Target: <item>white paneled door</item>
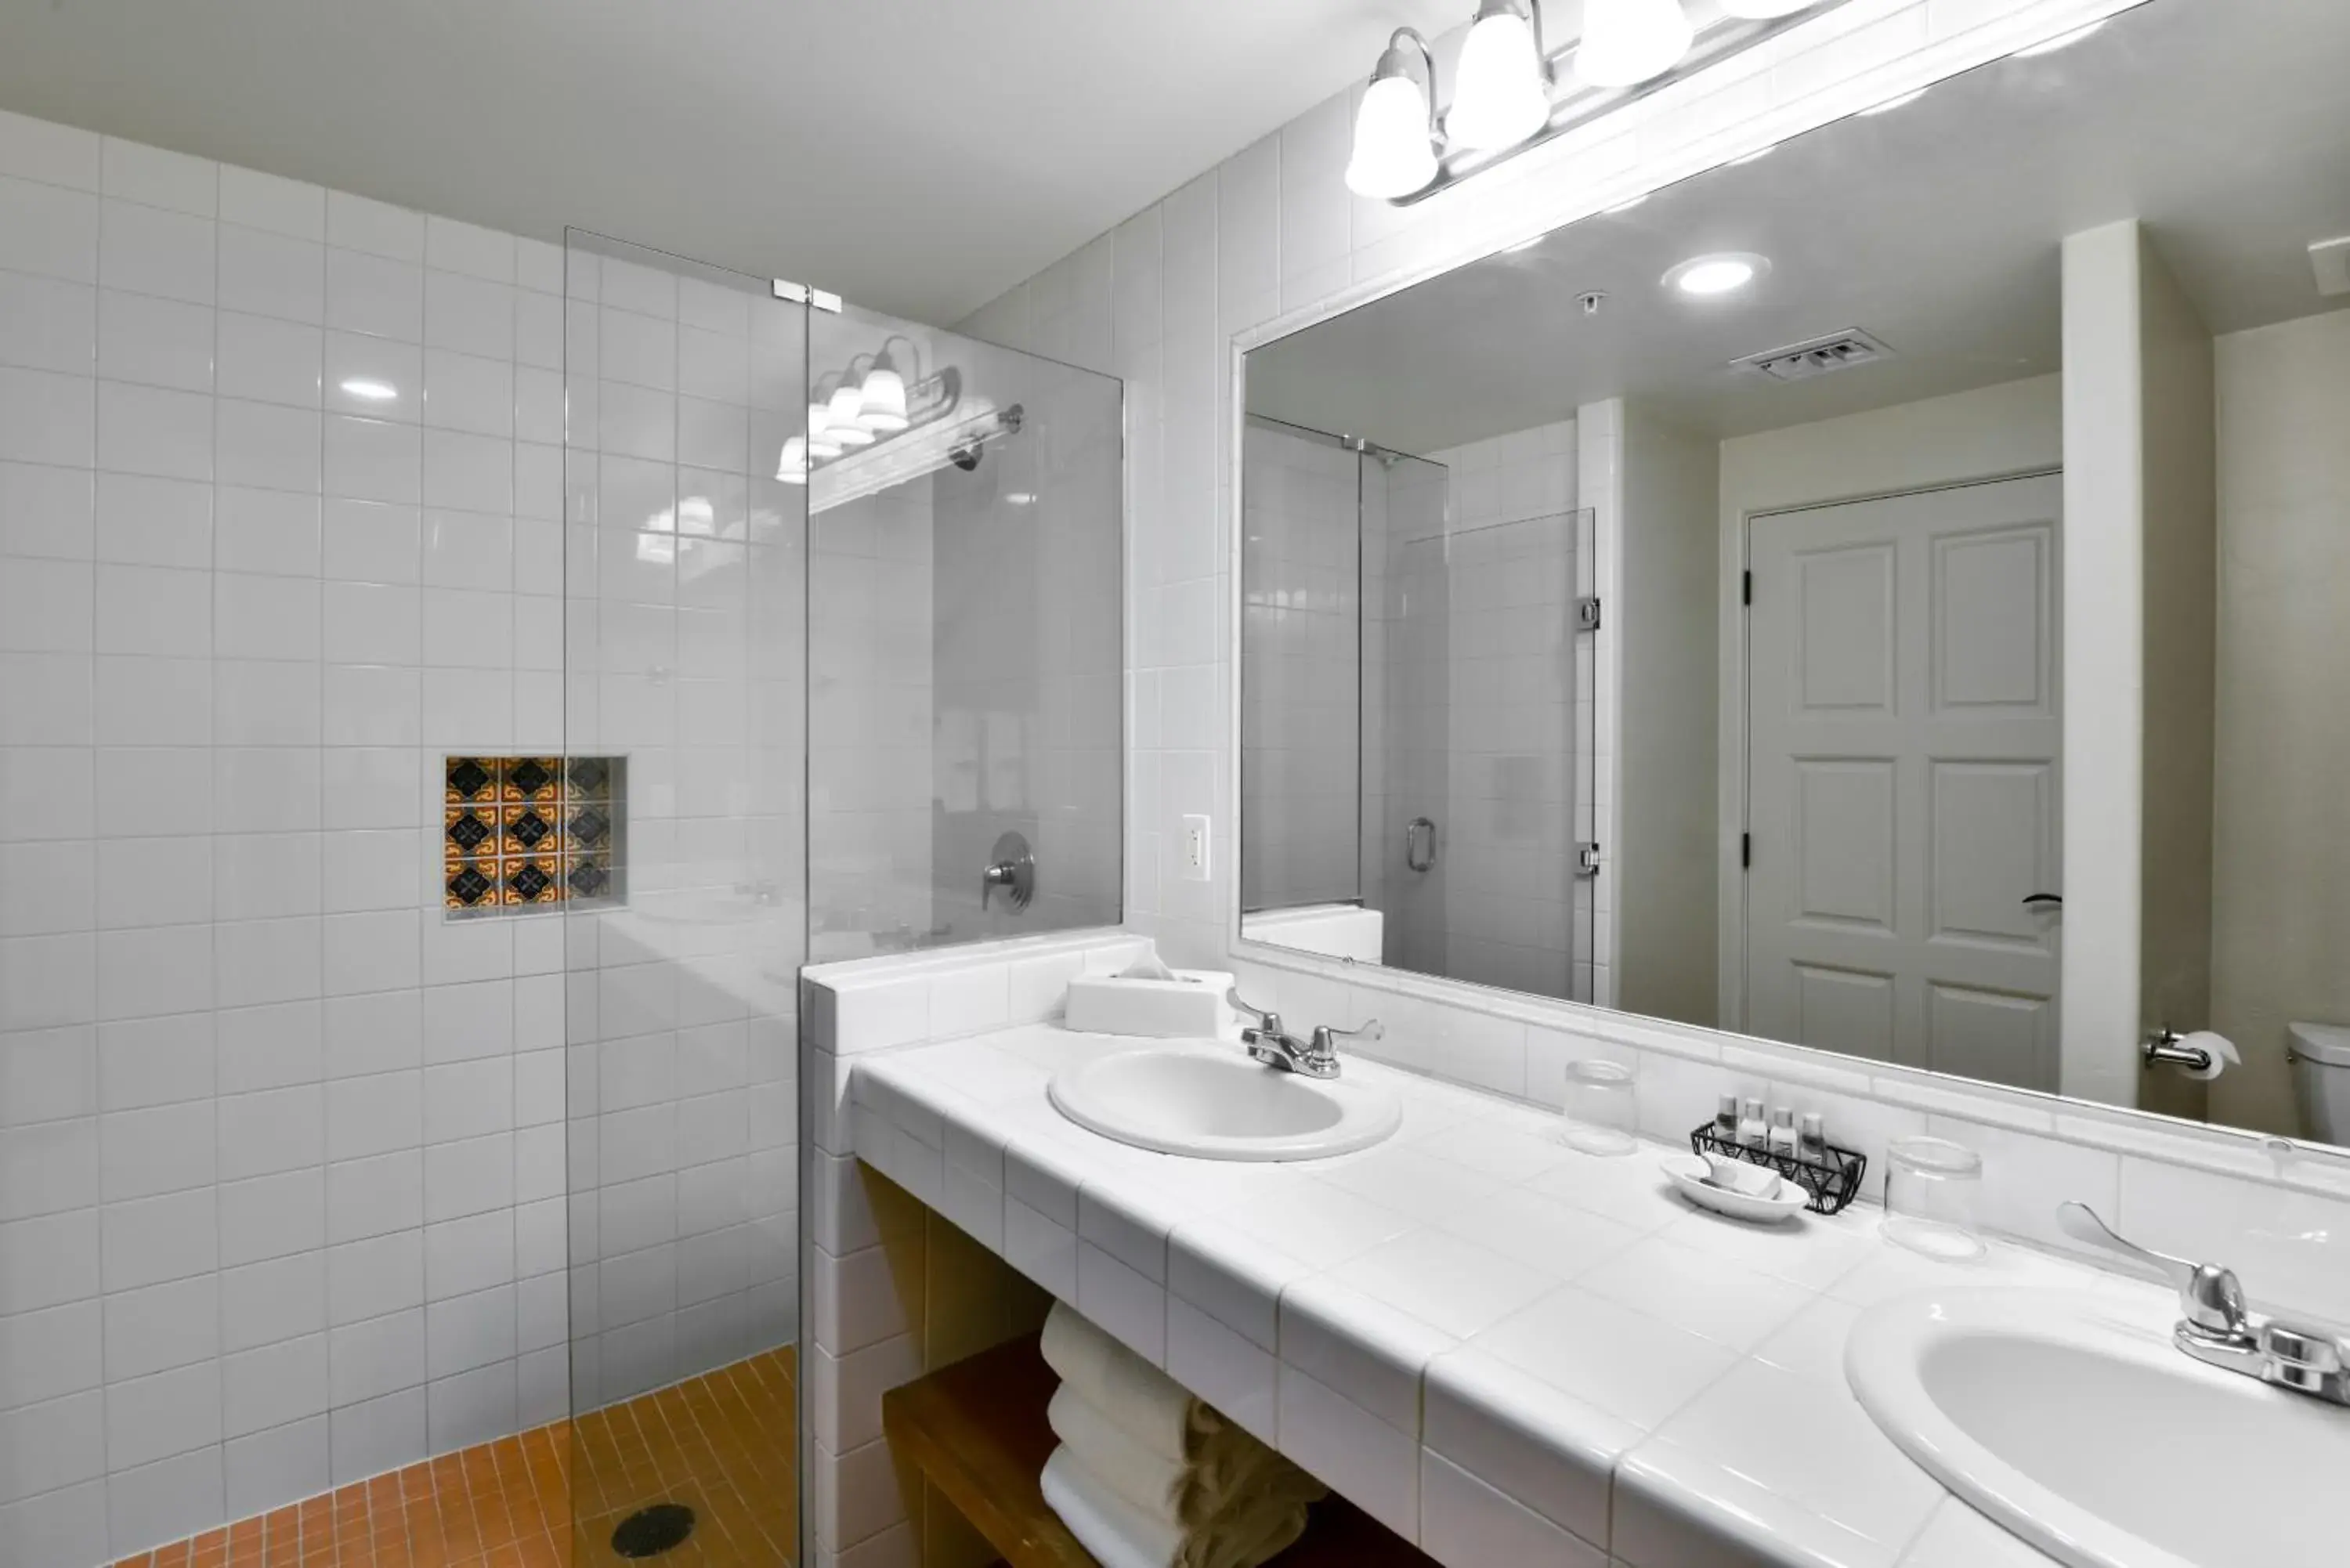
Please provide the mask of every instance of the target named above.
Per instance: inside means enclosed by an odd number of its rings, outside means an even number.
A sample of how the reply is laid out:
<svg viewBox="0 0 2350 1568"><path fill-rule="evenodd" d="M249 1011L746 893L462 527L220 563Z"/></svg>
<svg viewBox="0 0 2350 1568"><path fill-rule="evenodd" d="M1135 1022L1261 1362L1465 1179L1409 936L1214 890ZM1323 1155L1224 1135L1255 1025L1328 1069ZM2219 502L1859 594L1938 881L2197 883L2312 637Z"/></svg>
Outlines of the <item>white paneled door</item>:
<svg viewBox="0 0 2350 1568"><path fill-rule="evenodd" d="M1749 867L1746 879L1747 1030L1757 1035L2022 1086L2054 1090L2057 1075L2058 908L2034 896L2060 893L2061 478L2051 473L1756 516L1749 525Z"/></svg>

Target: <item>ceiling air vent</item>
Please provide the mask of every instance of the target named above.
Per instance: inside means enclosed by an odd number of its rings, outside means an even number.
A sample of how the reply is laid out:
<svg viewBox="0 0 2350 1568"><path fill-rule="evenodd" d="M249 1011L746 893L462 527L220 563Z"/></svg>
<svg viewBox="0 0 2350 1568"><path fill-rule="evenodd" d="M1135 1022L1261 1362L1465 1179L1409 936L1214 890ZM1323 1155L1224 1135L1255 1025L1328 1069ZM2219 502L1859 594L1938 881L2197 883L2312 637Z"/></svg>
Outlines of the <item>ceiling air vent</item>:
<svg viewBox="0 0 2350 1568"><path fill-rule="evenodd" d="M1891 358L1893 352L1884 344L1860 329L1850 329L1733 360L1733 366L1751 368L1774 379L1793 382L1874 363Z"/></svg>

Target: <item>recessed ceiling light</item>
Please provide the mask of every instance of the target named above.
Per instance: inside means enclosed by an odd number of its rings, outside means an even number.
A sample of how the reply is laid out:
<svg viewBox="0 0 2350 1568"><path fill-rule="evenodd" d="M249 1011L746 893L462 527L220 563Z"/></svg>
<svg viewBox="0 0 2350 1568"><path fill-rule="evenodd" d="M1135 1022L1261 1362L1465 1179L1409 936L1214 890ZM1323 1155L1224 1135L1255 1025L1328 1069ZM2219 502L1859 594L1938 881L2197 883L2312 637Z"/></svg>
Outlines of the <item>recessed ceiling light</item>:
<svg viewBox="0 0 2350 1568"><path fill-rule="evenodd" d="M1726 253L1694 257L1677 265L1665 275L1663 281L1668 287L1690 296L1709 297L1731 294L1747 286L1770 271L1769 259L1751 253Z"/></svg>
<svg viewBox="0 0 2350 1568"><path fill-rule="evenodd" d="M1864 116L1875 116L1890 112L1916 102L1925 97L1929 89L1922 88L1896 97L1859 111Z"/></svg>
<svg viewBox="0 0 2350 1568"><path fill-rule="evenodd" d="M340 382L340 389L348 396L367 401L385 401L396 399L399 394L396 387L381 380L364 378L350 378Z"/></svg>
<svg viewBox="0 0 2350 1568"><path fill-rule="evenodd" d="M2014 51L2014 57L2026 58L2046 55L2065 48L2085 39L2102 29L2107 24L2105 18L2037 44Z"/></svg>

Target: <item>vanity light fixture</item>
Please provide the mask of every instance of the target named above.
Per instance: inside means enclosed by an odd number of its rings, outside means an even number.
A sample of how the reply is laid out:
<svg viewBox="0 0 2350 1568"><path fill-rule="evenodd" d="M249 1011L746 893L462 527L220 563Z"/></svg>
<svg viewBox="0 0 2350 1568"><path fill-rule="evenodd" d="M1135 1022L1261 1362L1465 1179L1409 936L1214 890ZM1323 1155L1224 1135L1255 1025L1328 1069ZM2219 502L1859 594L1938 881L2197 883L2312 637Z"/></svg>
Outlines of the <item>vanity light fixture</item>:
<svg viewBox="0 0 2350 1568"><path fill-rule="evenodd" d="M1530 0L1481 0L1477 16L1463 44L1457 69L1455 100L1445 120L1445 130L1452 144L1471 151L1492 151L1513 147L1541 130L1549 118L1554 75L1542 48L1538 17ZM1679 0L1653 0L1679 17Z"/></svg>
<svg viewBox="0 0 2350 1568"><path fill-rule="evenodd" d="M1394 31L1357 108L1345 183L1358 195L1406 205L1664 85L1670 77L1716 64L1794 25L1807 13L1845 0L1710 0L1697 10L1703 25L1693 23L1687 0L1583 0L1583 37L1555 54L1545 47L1542 0L1479 0L1461 48L1451 102L1440 110L1433 54L1422 35L1409 27Z"/></svg>
<svg viewBox="0 0 2350 1568"><path fill-rule="evenodd" d="M1346 183L1357 194L1378 199L1393 199L1417 192L1435 180L1439 171L1433 103L1435 82L1433 57L1424 38L1413 28L1398 28L1381 57L1357 114L1352 154L1345 174ZM1412 50L1418 53L1420 76L1414 78Z"/></svg>
<svg viewBox="0 0 2350 1568"><path fill-rule="evenodd" d="M1575 55L1575 73L1584 83L1599 88L1628 88L1664 74L1683 59L1696 37L1679 0L1586 0L1583 39Z"/></svg>
<svg viewBox="0 0 2350 1568"><path fill-rule="evenodd" d="M1742 289L1770 271L1769 259L1751 253L1726 253L1699 256L1680 263L1667 273L1662 280L1665 286L1685 295L1701 298L1720 296Z"/></svg>
<svg viewBox="0 0 2350 1568"><path fill-rule="evenodd" d="M804 485L807 483L809 465L809 443L806 437L795 435L787 439L781 451L775 480L787 484Z"/></svg>
<svg viewBox="0 0 2350 1568"><path fill-rule="evenodd" d="M378 379L364 378L350 378L340 382L340 389L346 395L366 401L388 401L397 398L398 390L393 385Z"/></svg>
<svg viewBox="0 0 2350 1568"><path fill-rule="evenodd" d="M811 516L950 466L968 472L977 467L988 442L1020 432L1025 415L1021 404L1000 407L987 397L965 394L963 372L954 364L924 372L921 346L905 335L892 335L875 351L853 355L842 369L817 376L810 384L806 432L782 441L775 473L777 483L810 488L808 510Z"/></svg>
<svg viewBox="0 0 2350 1568"><path fill-rule="evenodd" d="M871 445L876 439L874 431L860 422L864 406L859 378L855 375L852 360L852 370L841 377L840 383L828 399L825 434L827 440L846 449Z"/></svg>
<svg viewBox="0 0 2350 1568"><path fill-rule="evenodd" d="M2106 24L2106 19L2101 19L2043 42L2016 50L2012 57L2030 58L2051 54L2082 41L2101 30Z"/></svg>
<svg viewBox="0 0 2350 1568"><path fill-rule="evenodd" d="M906 382L891 356L888 342L873 358L859 386L860 410L858 419L861 427L878 436L904 431L909 424ZM892 337L891 342L907 340Z"/></svg>

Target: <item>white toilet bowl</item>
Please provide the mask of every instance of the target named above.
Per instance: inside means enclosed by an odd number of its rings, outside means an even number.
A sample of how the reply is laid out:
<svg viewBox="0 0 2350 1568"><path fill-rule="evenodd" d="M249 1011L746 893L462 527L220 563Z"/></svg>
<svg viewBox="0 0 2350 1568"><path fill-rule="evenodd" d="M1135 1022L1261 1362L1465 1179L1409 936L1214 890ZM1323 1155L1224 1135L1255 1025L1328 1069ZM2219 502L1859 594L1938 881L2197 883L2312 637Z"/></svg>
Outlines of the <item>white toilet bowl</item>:
<svg viewBox="0 0 2350 1568"><path fill-rule="evenodd" d="M2337 1145L2350 1146L2350 1027L2295 1021L2287 1026L2295 1096L2304 1133L2314 1139Z"/></svg>

